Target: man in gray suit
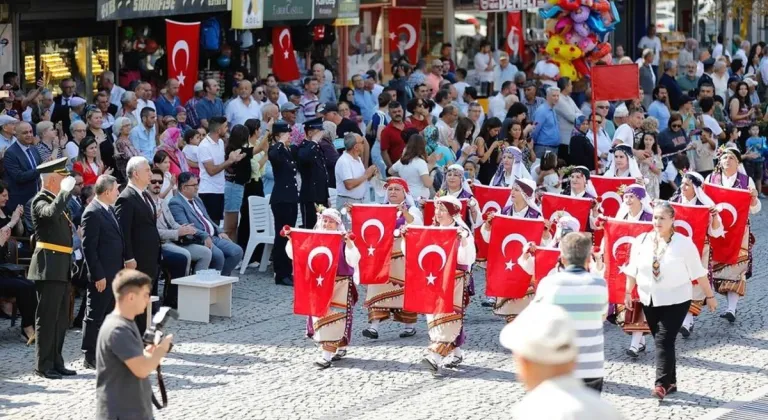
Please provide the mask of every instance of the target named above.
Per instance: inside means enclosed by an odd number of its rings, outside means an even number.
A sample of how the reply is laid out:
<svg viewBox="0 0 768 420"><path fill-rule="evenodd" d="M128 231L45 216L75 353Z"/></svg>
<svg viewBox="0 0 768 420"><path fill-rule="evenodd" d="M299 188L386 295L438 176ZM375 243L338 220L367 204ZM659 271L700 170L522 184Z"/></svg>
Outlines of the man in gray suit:
<svg viewBox="0 0 768 420"><path fill-rule="evenodd" d="M653 100L652 92L657 84L657 80L653 70L652 63L654 59L654 54L652 50L648 49L643 51L643 63L639 70L639 76L640 88L644 91L643 104L644 108L647 110Z"/></svg>
<svg viewBox="0 0 768 420"><path fill-rule="evenodd" d="M170 201L169 208L176 222L182 225L192 224L196 230L194 236L203 242L212 252L211 267L221 271L221 275L228 276L243 258L243 249L231 241L225 233L219 231L218 226L212 222L202 201L197 195L199 180L195 175L189 172L183 172L177 177L179 194L175 195Z"/></svg>

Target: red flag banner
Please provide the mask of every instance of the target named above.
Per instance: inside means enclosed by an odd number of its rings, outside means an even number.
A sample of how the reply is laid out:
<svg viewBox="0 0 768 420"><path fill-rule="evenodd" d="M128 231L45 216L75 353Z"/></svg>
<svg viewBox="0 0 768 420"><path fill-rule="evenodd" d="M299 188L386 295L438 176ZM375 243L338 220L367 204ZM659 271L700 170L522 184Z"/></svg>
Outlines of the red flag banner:
<svg viewBox="0 0 768 420"><path fill-rule="evenodd" d="M179 83L179 90L178 95L182 103L186 103L194 94L193 88L198 79L199 46L200 22L194 22L190 23L178 22L166 19L166 29L167 39L166 50L168 79L176 79Z"/></svg>
<svg viewBox="0 0 768 420"><path fill-rule="evenodd" d="M406 55L410 63L417 63L421 25L421 15L422 13L420 9L406 9L404 10L399 10L395 13L389 13L389 27L388 25L389 49L390 53L398 57ZM393 11L396 9L389 9Z"/></svg>
<svg viewBox="0 0 768 420"><path fill-rule="evenodd" d="M651 222L632 222L613 219L608 219L604 226L604 240L603 257L605 265L605 276L608 284L609 294L609 302L616 304L623 304L626 287L626 277L622 270L628 263L632 241L638 236L643 233L650 232L653 226Z"/></svg>
<svg viewBox="0 0 768 420"><path fill-rule="evenodd" d="M613 101L634 99L640 97L639 83L631 83L627 82L639 80L639 67L635 64L620 65L593 66L591 75L592 87L592 97L593 101Z"/></svg>
<svg viewBox="0 0 768 420"><path fill-rule="evenodd" d="M299 79L300 75L295 55L290 28L287 26L277 26L272 28L273 61L272 66L273 72L279 81L290 81Z"/></svg>
<svg viewBox="0 0 768 420"><path fill-rule="evenodd" d="M548 275L556 266L561 253L560 248L541 247L537 247L534 254L535 260L534 278L536 286L540 283L542 279Z"/></svg>
<svg viewBox="0 0 768 420"><path fill-rule="evenodd" d="M751 195L749 191L741 189L736 189L704 183L704 192L714 201L719 210L725 233L722 237L709 239L712 250L712 261L727 264L735 264L738 260L744 233L748 222L751 199Z"/></svg>
<svg viewBox="0 0 768 420"><path fill-rule="evenodd" d="M542 209L543 217L553 223L552 230L554 233L555 223L560 216L570 216L578 220L580 225L578 231L585 232L589 225L589 214L593 205L593 200L589 198L581 198L556 194L544 193L542 196Z"/></svg>
<svg viewBox="0 0 768 420"><path fill-rule="evenodd" d="M424 224L428 226L433 225L435 213L435 200L424 200L422 209L423 215ZM468 199L460 199L462 206L462 218L466 219L468 212Z"/></svg>
<svg viewBox="0 0 768 420"><path fill-rule="evenodd" d="M385 284L389 278L391 258L394 242L394 232L396 224L397 212L397 205L377 205L355 204L351 208L352 224L352 231L356 237L354 241L361 254L361 259L358 267L361 284Z"/></svg>
<svg viewBox="0 0 768 420"><path fill-rule="evenodd" d="M510 194L510 187L495 187L473 184L471 187L474 198L478 201L478 205L483 216L492 211L500 213ZM488 243L483 240L481 235L480 228L476 228L474 234L476 249L476 255L477 261L486 261L487 255Z"/></svg>
<svg viewBox="0 0 768 420"><path fill-rule="evenodd" d="M486 294L489 296L505 298L520 298L524 297L531 281L531 276L518 266L517 262L523 251L524 247L529 241L539 245L544 229L544 221L540 219L527 219L500 215L496 215L492 221L492 226L488 249L488 258L486 272Z"/></svg>
<svg viewBox="0 0 768 420"><path fill-rule="evenodd" d="M293 253L294 285L294 313L298 315L323 316L327 313L332 295L340 256L342 237L341 232L327 232L295 228L290 230L290 236Z"/></svg>
<svg viewBox="0 0 768 420"><path fill-rule="evenodd" d="M601 207L603 211L603 216L611 218L615 217L622 202L622 197L618 192L621 186L627 186L635 183L637 181L633 178L615 178L593 175L590 178L598 196L601 200Z"/></svg>
<svg viewBox="0 0 768 420"><path fill-rule="evenodd" d="M454 228L430 227L422 227L410 226L405 234L405 270L406 278L404 296L404 310L424 314L453 313L453 301L458 249L458 230Z"/></svg>
<svg viewBox="0 0 768 420"><path fill-rule="evenodd" d="M710 214L709 210L706 206L690 205L678 203L669 203L675 208L675 220L674 225L677 233L687 236L693 241L697 248L700 256L702 255L708 232L710 221Z"/></svg>
<svg viewBox="0 0 768 420"><path fill-rule="evenodd" d="M507 31L505 48L510 57L510 62L515 62L519 61L525 48L524 43L524 37L522 19L522 11L513 11L508 13L507 18Z"/></svg>

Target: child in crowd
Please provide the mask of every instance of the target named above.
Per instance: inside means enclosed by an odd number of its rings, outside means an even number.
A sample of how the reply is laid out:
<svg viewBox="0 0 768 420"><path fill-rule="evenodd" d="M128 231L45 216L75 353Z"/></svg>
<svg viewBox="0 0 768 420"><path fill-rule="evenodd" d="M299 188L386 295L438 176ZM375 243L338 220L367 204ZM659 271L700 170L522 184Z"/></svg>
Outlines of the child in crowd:
<svg viewBox="0 0 768 420"><path fill-rule="evenodd" d="M562 191L561 178L557 170L559 161L557 155L549 151L547 151L541 159L538 167L533 167L533 176L537 181L537 185L541 186L546 192L558 194Z"/></svg>
<svg viewBox="0 0 768 420"><path fill-rule="evenodd" d="M762 183L764 167L765 157L768 152L768 146L766 143L766 137L759 136L759 127L753 124L749 129L750 136L747 140L745 146L746 152L744 156L744 166L747 173L753 180L756 186L760 198L765 198L762 192Z"/></svg>
<svg viewBox="0 0 768 420"><path fill-rule="evenodd" d="M182 151L187 161L189 167L189 171L199 177L199 168L197 152L198 146L202 139L206 135L203 127L196 130L190 130L184 133L183 137L184 139L185 145Z"/></svg>
<svg viewBox="0 0 768 420"><path fill-rule="evenodd" d="M724 145L725 148L738 148L738 141L741 135L740 130L736 126L729 125L726 129L727 136L726 138L726 142Z"/></svg>
<svg viewBox="0 0 768 420"><path fill-rule="evenodd" d="M473 161L466 161L463 166L465 173L465 178L470 185L483 185L476 179L477 171L477 164Z"/></svg>
<svg viewBox="0 0 768 420"><path fill-rule="evenodd" d="M690 162L686 154L676 154L668 163L661 176L660 199L667 200L671 197L681 184L682 180L682 174L690 170ZM704 130L709 130L705 128Z"/></svg>
<svg viewBox="0 0 768 420"><path fill-rule="evenodd" d="M634 144L634 149L649 152L649 158L638 158L639 168L643 176L647 181L645 188L651 199L658 199L660 194L660 179L662 171L662 165L661 152L657 142L656 133L651 131L649 132L644 132L641 139Z"/></svg>

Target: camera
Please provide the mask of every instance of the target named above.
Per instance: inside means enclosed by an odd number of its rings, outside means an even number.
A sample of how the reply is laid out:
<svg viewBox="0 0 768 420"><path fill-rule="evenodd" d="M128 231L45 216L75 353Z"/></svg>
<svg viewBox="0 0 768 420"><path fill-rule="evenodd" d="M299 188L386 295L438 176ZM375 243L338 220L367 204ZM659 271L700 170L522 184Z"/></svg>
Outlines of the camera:
<svg viewBox="0 0 768 420"><path fill-rule="evenodd" d="M178 312L172 308L164 306L160 308L158 312L153 317L151 326L146 329L142 338L144 343L147 345L158 345L165 335L165 328L168 322L172 319L177 320L178 318Z"/></svg>

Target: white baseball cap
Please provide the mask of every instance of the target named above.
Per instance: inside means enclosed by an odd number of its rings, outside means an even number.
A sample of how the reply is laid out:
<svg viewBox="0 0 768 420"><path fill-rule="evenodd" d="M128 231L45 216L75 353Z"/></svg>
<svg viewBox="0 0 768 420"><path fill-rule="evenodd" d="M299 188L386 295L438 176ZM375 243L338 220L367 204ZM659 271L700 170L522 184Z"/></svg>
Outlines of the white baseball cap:
<svg viewBox="0 0 768 420"><path fill-rule="evenodd" d="M551 365L563 364L576 360L579 352L575 342L576 333L573 322L567 312L559 306L546 303L532 303L511 323L505 326L500 333L500 343L516 355L536 363Z"/></svg>
<svg viewBox="0 0 768 420"><path fill-rule="evenodd" d="M204 87L203 86L203 81L200 80L196 82L193 89L195 93L196 92L203 91Z"/></svg>

